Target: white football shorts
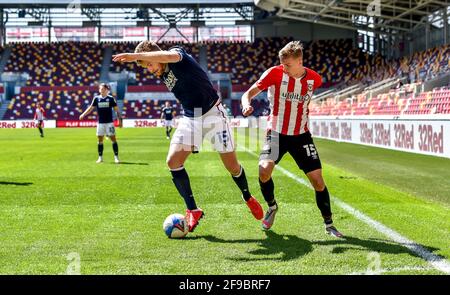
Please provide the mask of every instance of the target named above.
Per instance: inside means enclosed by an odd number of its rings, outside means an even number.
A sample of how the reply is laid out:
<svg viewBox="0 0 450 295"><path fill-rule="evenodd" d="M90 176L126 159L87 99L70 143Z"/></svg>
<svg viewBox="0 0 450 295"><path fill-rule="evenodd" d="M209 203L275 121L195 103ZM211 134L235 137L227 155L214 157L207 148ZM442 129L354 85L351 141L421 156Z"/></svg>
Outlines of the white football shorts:
<svg viewBox="0 0 450 295"><path fill-rule="evenodd" d="M171 144L180 144L190 146L193 152L198 152L202 143L205 139L209 140L213 149L214 150L220 153L227 153L235 150L233 135L226 114L226 112L221 104L220 104L213 107L206 113L202 116L193 118L184 116L179 119L177 128L171 140Z"/></svg>
<svg viewBox="0 0 450 295"><path fill-rule="evenodd" d="M114 123L110 122L112 123L98 123L97 127L97 131L96 135L99 136L105 136L105 135L109 137L117 135L115 134L115 130Z"/></svg>

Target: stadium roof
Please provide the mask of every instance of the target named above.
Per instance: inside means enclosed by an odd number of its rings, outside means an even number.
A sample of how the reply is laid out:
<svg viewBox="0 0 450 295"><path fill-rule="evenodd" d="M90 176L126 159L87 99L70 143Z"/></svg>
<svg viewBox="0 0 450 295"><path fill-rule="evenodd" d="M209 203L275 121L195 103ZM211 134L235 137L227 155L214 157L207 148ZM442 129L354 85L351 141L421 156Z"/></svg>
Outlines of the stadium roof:
<svg viewBox="0 0 450 295"><path fill-rule="evenodd" d="M129 7L138 6L143 7L150 6L158 6L160 7L174 5L205 5L209 6L214 5L222 5L253 3L253 0L166 0L162 1L146 0L110 0L106 1L92 0L41 0L37 1L27 0L15 0L17 1L0 0L0 7L8 7L8 8L33 5L43 7L64 7L69 5L78 4L84 6L98 6L109 7L113 6L115 7L124 6Z"/></svg>
<svg viewBox="0 0 450 295"><path fill-rule="evenodd" d="M327 25L347 29L372 31L382 33L389 32L390 34L407 33L411 33L420 26L425 25L427 21L433 24L443 19L443 15L440 11L448 10L450 4L450 0L348 0L316 0L312 1L302 0L255 0L256 5L260 8L272 12L280 17L302 21Z"/></svg>
<svg viewBox="0 0 450 295"><path fill-rule="evenodd" d="M40 23L47 24L51 22L52 26L81 26L83 21L99 21L102 26L136 26L138 21L150 21L152 26L176 25L189 26L193 20L207 26L226 26L235 25L236 21L252 21L253 17L254 4L252 0L209 0L205 1L183 0L150 1L140 0L110 0L106 1L80 0L58 0L54 1L46 0L35 1L25 0L8 1L0 0L0 6L5 14L4 21L6 27L25 27L32 23Z"/></svg>

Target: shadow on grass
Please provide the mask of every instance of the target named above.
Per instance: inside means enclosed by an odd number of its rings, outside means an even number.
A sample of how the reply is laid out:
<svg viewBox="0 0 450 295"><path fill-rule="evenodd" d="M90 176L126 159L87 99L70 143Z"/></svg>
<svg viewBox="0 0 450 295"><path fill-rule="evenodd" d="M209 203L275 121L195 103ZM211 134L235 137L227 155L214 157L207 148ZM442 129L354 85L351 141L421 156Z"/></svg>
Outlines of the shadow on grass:
<svg viewBox="0 0 450 295"><path fill-rule="evenodd" d="M248 254L253 255L253 257L237 257L229 258L230 260L239 261L271 260L286 261L298 258L312 251L312 243L309 241L293 235L280 235L272 231L265 231L266 237L265 239L248 239L226 240L209 235L202 237L207 241L215 243L249 243L256 244L261 248L249 251ZM281 257L264 257L270 255L277 255L281 255Z"/></svg>
<svg viewBox="0 0 450 295"><path fill-rule="evenodd" d="M390 254L408 254L415 257L421 257L409 249L404 245L387 240L371 239L362 239L349 236L339 239L316 241L309 241L293 235L281 235L271 231L266 231L266 239L242 239L230 240L222 239L209 235L201 237L211 243L237 244L248 243L259 245L259 249L248 251L249 257L236 257L228 258L229 260L240 261L274 260L281 261L286 261L298 258L307 254L313 250L313 245L326 246L334 246L332 250L332 254L340 254L350 250L374 252ZM418 245L412 245L415 249L422 248L432 252L440 249ZM279 254L282 257L266 257Z"/></svg>
<svg viewBox="0 0 450 295"><path fill-rule="evenodd" d="M421 257L407 247L408 246L421 252L421 248L430 252L434 252L440 250L439 248L428 247L416 244L406 245L401 244L391 241L387 240L375 239L363 239L347 236L341 239L321 241L313 241L313 244L318 245L330 245L335 246L331 252L336 254L343 253L349 250L359 250L391 254L408 254L415 257Z"/></svg>
<svg viewBox="0 0 450 295"><path fill-rule="evenodd" d="M144 163L132 162L120 162L119 166L120 165L149 165L148 163ZM116 165L118 164L112 163Z"/></svg>
<svg viewBox="0 0 450 295"><path fill-rule="evenodd" d="M14 182L0 181L0 185L9 185L24 186L28 186L34 184L30 182Z"/></svg>

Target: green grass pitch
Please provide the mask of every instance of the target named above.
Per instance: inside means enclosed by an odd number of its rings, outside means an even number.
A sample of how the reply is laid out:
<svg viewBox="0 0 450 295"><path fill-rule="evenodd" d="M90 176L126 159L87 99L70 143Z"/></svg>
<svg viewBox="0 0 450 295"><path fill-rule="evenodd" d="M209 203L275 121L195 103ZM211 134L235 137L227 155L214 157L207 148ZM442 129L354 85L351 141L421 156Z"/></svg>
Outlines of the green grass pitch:
<svg viewBox="0 0 450 295"><path fill-rule="evenodd" d="M37 130L0 130L0 274L65 274L77 263L82 274L341 274L366 273L379 264L382 274L442 274L423 259L332 203L335 224L348 238L338 239L325 235L321 218L312 191L276 169L273 176L280 208L273 229L267 232L261 230L260 222L254 219L241 199L240 193L215 152L201 152L188 158L186 166L198 204L206 214L195 231L182 240L167 239L162 229L162 221L171 213L184 213L184 203L173 185L165 161L169 143L162 129L118 129L121 165L114 164L111 142L105 141L104 164L97 164L95 129L45 129L46 138L39 138ZM431 157L316 139L316 144L324 166L324 177L331 194L377 221L423 246L431 252L450 260L450 159ZM238 156L246 171L251 191L267 209L259 190L257 157L240 150ZM289 155L279 165L305 180Z"/></svg>

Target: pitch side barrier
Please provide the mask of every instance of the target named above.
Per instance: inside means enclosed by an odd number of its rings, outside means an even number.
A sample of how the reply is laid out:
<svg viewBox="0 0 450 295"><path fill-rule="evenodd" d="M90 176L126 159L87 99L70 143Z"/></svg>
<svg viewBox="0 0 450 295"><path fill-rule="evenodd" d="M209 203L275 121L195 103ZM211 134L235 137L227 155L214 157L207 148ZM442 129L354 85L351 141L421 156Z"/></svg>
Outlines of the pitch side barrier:
<svg viewBox="0 0 450 295"><path fill-rule="evenodd" d="M404 116L400 117L384 116L341 117L321 116L315 116L310 118L310 130L314 137L332 140L339 142L345 142L396 150L421 154L450 158L450 115L436 115L434 116Z"/></svg>
<svg viewBox="0 0 450 295"><path fill-rule="evenodd" d="M0 120L0 129L13 129L32 128L37 128L37 121L33 120ZM43 123L44 128L56 128L56 120L44 120Z"/></svg>
<svg viewBox="0 0 450 295"><path fill-rule="evenodd" d="M450 158L450 115L432 115L428 116L404 116L400 117L384 116L350 116L346 117L318 116L310 116L309 128L314 137L332 140L339 142L345 142L415 153ZM266 127L267 117L230 118L230 126L236 128L235 137L237 150L253 147L261 146L264 139L264 131ZM67 128L96 127L97 121L61 120L44 120L44 128ZM163 120L157 119L123 119L123 128L146 128L163 127ZM37 128L36 121L32 120L9 120L0 122L0 129L9 128ZM177 119L174 119L174 125L177 126ZM116 120L115 125L119 125Z"/></svg>

